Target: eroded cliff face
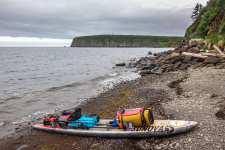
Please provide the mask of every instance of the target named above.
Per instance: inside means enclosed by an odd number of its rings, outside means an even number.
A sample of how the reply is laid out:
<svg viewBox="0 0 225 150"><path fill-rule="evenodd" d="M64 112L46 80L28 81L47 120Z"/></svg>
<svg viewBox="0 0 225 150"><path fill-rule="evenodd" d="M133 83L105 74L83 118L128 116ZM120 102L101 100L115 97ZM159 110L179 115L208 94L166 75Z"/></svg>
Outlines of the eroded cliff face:
<svg viewBox="0 0 225 150"><path fill-rule="evenodd" d="M109 41L103 42L95 40L88 40L82 39L84 40L74 39L74 41L71 46L74 47L144 47L140 44L142 43L133 42L135 43L130 43L123 41L124 42L113 41ZM149 45L149 47L158 47L160 46L156 44L154 45Z"/></svg>
<svg viewBox="0 0 225 150"><path fill-rule="evenodd" d="M124 35L96 35L94 36L90 36L78 37L74 38L72 43L71 46L72 47L174 47L178 45L181 41L183 37L175 37L155 36L144 36Z"/></svg>

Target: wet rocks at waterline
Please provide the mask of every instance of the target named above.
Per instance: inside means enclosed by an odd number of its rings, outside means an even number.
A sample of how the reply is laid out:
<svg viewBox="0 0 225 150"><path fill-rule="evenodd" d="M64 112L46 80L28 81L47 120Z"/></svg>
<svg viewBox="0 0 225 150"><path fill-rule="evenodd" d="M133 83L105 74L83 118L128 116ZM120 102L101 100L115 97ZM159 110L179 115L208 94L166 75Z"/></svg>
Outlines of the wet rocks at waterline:
<svg viewBox="0 0 225 150"><path fill-rule="evenodd" d="M181 70L181 71L189 69L195 69L201 67L213 67L217 69L225 69L225 56L222 51L224 50L220 48L221 52L215 53L211 53L217 51L213 50L204 50L200 48L203 46L209 47L206 42L207 41L194 39L189 41L189 45L184 45L174 49L175 50L164 51L166 52L157 53L143 57L137 61L131 61L129 64L125 65L131 68L136 68L140 75L144 76L147 75L151 74L160 75L164 72L176 71ZM213 45L210 42L209 45ZM150 51L149 54L153 54Z"/></svg>

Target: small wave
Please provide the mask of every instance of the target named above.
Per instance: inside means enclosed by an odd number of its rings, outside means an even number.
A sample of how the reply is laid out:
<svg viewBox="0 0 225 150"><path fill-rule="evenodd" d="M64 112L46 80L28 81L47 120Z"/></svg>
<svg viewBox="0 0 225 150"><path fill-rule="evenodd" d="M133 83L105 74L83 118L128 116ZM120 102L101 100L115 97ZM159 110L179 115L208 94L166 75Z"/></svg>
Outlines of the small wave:
<svg viewBox="0 0 225 150"><path fill-rule="evenodd" d="M109 76L114 77L118 75L118 73L114 72L115 73L110 73Z"/></svg>
<svg viewBox="0 0 225 150"><path fill-rule="evenodd" d="M19 99L23 97L24 97L25 93L14 93L10 94L0 94L0 99L9 100Z"/></svg>
<svg viewBox="0 0 225 150"><path fill-rule="evenodd" d="M80 85L82 85L82 83L78 82L77 82L70 84L56 87L52 87L47 90L47 91L52 92L66 88L71 87L76 87Z"/></svg>
<svg viewBox="0 0 225 150"><path fill-rule="evenodd" d="M139 77L140 76L135 73L130 74L125 76L116 77L118 78L107 79L101 82L100 83L100 84L105 85L105 83L114 83L112 84L118 83L124 81L132 80Z"/></svg>
<svg viewBox="0 0 225 150"><path fill-rule="evenodd" d="M40 111L36 111L38 112L31 113L36 116L42 114L42 112Z"/></svg>
<svg viewBox="0 0 225 150"><path fill-rule="evenodd" d="M24 117L20 120L18 120L11 123L13 124L18 124L26 122L30 122L32 119L31 120L31 115L27 116L29 117Z"/></svg>
<svg viewBox="0 0 225 150"><path fill-rule="evenodd" d="M48 76L45 77L45 76L41 77L32 77L28 79L35 79L33 80L40 79L44 79Z"/></svg>
<svg viewBox="0 0 225 150"><path fill-rule="evenodd" d="M45 115L52 114L56 111L50 110L48 111L39 111L31 114L26 117L24 117L20 119L13 122L10 122L15 125L18 124L25 123L26 122L30 122L36 120L42 119Z"/></svg>
<svg viewBox="0 0 225 150"><path fill-rule="evenodd" d="M66 103L58 105L49 109L44 109L30 114L26 117L24 117L11 123L15 125L15 124L19 124L27 122L29 122L42 119L49 115L56 115L60 113L58 112L61 112L66 109L73 108L77 106L81 103L81 101L77 101L73 103L73 105Z"/></svg>
<svg viewBox="0 0 225 150"><path fill-rule="evenodd" d="M136 79L136 78L140 77L138 74L134 73L124 76L121 76L114 78L104 80L99 83L100 84L99 88L95 89L97 94L97 92L100 93L106 91L114 87L114 85L115 85L123 81L127 81Z"/></svg>
<svg viewBox="0 0 225 150"><path fill-rule="evenodd" d="M6 111L0 110L0 114L7 114L12 113L10 111ZM8 110L8 109L7 108L7 110Z"/></svg>
<svg viewBox="0 0 225 150"><path fill-rule="evenodd" d="M119 73L115 72L107 74L106 74L102 76L99 76L95 78L90 80L92 82L99 81L100 80L104 80L111 77L115 77L119 75Z"/></svg>
<svg viewBox="0 0 225 150"><path fill-rule="evenodd" d="M95 78L90 80L90 82L92 82L104 79L106 77L102 76L99 76Z"/></svg>
<svg viewBox="0 0 225 150"><path fill-rule="evenodd" d="M51 102L46 103L49 105L56 105L58 103Z"/></svg>
<svg viewBox="0 0 225 150"><path fill-rule="evenodd" d="M9 73L20 72L17 70L8 70L10 71L5 71L5 73Z"/></svg>
<svg viewBox="0 0 225 150"><path fill-rule="evenodd" d="M28 106L29 105L31 105L37 101L36 99L30 99L24 103Z"/></svg>

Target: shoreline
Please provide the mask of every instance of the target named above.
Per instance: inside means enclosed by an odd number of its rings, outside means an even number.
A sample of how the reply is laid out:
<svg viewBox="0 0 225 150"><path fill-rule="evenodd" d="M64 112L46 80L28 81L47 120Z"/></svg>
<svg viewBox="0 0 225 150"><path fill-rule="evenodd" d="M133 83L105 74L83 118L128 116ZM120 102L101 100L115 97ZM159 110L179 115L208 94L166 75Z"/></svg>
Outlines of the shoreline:
<svg viewBox="0 0 225 150"><path fill-rule="evenodd" d="M180 149L191 149L196 147L214 149L224 149L224 145L220 145L225 141L225 132L223 129L225 120L219 119L215 116L215 110L219 108L224 95L221 95L221 81L216 81L218 82L215 88L218 92L212 91L208 88L214 84L213 81L208 84L201 86L201 84L205 79L201 80L201 74L205 73L206 78L214 75L216 76L225 72L225 70L221 70L209 68L204 68L187 71L180 71L164 73L163 75L150 75L133 80L124 82L117 85L112 89L94 98L89 99L86 103L81 104L82 112L84 114L96 113L100 114L102 118L111 118L115 117L115 113L121 105L125 108L144 107L144 106L153 108L154 119L180 119L197 121L199 122L199 126L189 132L173 136L157 138L133 139L111 139L87 137L82 137L48 133L32 129L31 125L27 128L22 130L12 137L11 138L1 139L1 145L3 145L0 149L16 149L22 146L26 149L102 149L106 148L111 149L115 148L120 149L171 149L175 148ZM170 88L168 85L180 79L185 79L179 84L183 91L180 95L176 93L176 88ZM207 88L209 91L200 93L194 88L198 88L202 89ZM121 100L119 106L114 103L117 99ZM225 82L225 77L220 79ZM197 84L194 79L198 78ZM213 121L214 122L209 122L208 118ZM110 110L112 113L106 111Z"/></svg>
<svg viewBox="0 0 225 150"><path fill-rule="evenodd" d="M136 99L143 96L152 97L153 95L154 100L150 102L155 105L158 109L161 104L155 99L164 99L164 101L168 101L168 96L164 90L151 89L151 93L147 93L144 90L144 95L142 93L142 89L138 89L149 80L153 80L159 76L153 74L152 76L139 78L129 81L125 81L115 85L113 88L101 94L96 97L88 99L88 100L81 103L78 107L82 108L82 114L87 114L96 113L100 115L100 118L113 118L120 107L128 108L141 107L149 106L149 104L144 101L136 101ZM36 122L32 122L29 128L29 125L24 126L14 134L6 138L2 138L0 145L6 145L1 149L7 149L14 148L11 146L15 146L15 148L19 148L21 146L25 145L29 145L28 149L34 149L39 148L34 145L36 147L31 147L29 146L33 144L24 144L20 141L32 142L29 139L38 143L42 146L47 143L41 141L40 138L43 135L47 136L47 139L51 137L54 134L39 131L32 129L31 125L36 124ZM154 116L158 116L162 119L169 119L167 118L174 119L171 114L169 118L159 115L163 114L163 110L159 109L154 114ZM85 139L90 137L83 137L67 136L73 139ZM60 141L64 135L57 134L55 135L58 139ZM139 93L138 95L134 94L134 91ZM131 97L135 97L135 99L131 100ZM93 140L96 138L90 138ZM53 140L52 143L56 143ZM156 100L156 102L153 101ZM114 102L117 101L117 103Z"/></svg>
<svg viewBox="0 0 225 150"><path fill-rule="evenodd" d="M190 67L182 71L166 71L160 75L152 74L143 76L139 78L129 81L125 81L115 85L113 88L93 98L91 98L77 106L82 108L82 114L88 114L95 113L100 115L100 118L114 118L116 113L120 107L128 108L145 107L152 107L154 119L171 119L196 121L200 123L196 128L186 133L173 136L157 138L133 139L111 139L73 136L59 134L55 134L39 131L32 129L33 122L18 129L16 133L10 137L1 139L0 145L4 145L0 149L15 149L20 148L24 150L27 149L107 149L180 149L194 149L197 147L201 149L224 149L225 136L225 132L224 128L225 120L220 117L217 113L225 110L225 96L223 93L223 88L225 69L215 69L206 67L194 69Z"/></svg>
<svg viewBox="0 0 225 150"><path fill-rule="evenodd" d="M149 48L141 49L138 48L134 49L128 49L121 51L123 49L117 49L95 50L90 48L83 51L79 49L74 50L64 55L60 54L68 51L61 48L48 49L44 48L35 48L27 49L15 48L11 49L9 48L1 51L6 53L2 54L3 59L2 66L8 66L3 70L1 79L2 83L1 102L2 108L0 116L0 129L1 133L0 138L10 133L15 131L15 128L18 128L21 123L42 118L50 113L61 112L62 110L77 106L79 102L94 96L98 93L108 88L109 83L124 80L122 78L131 74L130 69L117 67L114 66L118 61L127 62L134 58L138 59L148 54ZM150 49L153 51L164 51L168 49ZM27 59L32 59L32 65L30 65L30 61L23 61L25 57ZM35 57L36 52L40 53L40 58ZM14 59L7 61L9 56ZM16 63L16 69L13 63L14 61L19 63ZM17 54L17 51L21 51L21 54ZM48 64L44 68L43 63ZM59 59L50 59L54 57ZM43 61L34 61L38 59ZM77 59L79 55L81 59ZM34 63L36 67L32 67ZM51 53L54 55L47 55ZM132 78L132 76L127 78Z"/></svg>

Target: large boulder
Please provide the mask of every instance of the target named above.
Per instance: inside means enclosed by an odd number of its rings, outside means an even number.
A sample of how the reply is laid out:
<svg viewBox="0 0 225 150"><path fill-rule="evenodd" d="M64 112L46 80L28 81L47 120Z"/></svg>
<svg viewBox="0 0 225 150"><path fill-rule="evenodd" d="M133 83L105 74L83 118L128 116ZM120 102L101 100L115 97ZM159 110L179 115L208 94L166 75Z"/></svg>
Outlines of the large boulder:
<svg viewBox="0 0 225 150"><path fill-rule="evenodd" d="M151 70L151 72L157 75L162 75L163 74L163 70L161 68L157 67L155 67L155 68Z"/></svg>
<svg viewBox="0 0 225 150"><path fill-rule="evenodd" d="M221 63L225 63L225 59L221 59L220 61Z"/></svg>
<svg viewBox="0 0 225 150"><path fill-rule="evenodd" d="M205 66L204 62L201 62L197 64L197 67L204 67Z"/></svg>
<svg viewBox="0 0 225 150"><path fill-rule="evenodd" d="M172 69L174 65L166 64L164 64L164 65L160 67L164 70L166 70L168 67L173 66L171 67Z"/></svg>
<svg viewBox="0 0 225 150"><path fill-rule="evenodd" d="M176 62L183 61L183 57L176 57L175 59L171 60L170 64L171 62L171 64L175 64Z"/></svg>
<svg viewBox="0 0 225 150"><path fill-rule="evenodd" d="M175 56L169 55L165 57L164 61L165 61L169 60L170 61L180 56Z"/></svg>
<svg viewBox="0 0 225 150"><path fill-rule="evenodd" d="M161 67L165 72L173 71L174 69L173 70L174 64L166 64Z"/></svg>
<svg viewBox="0 0 225 150"><path fill-rule="evenodd" d="M174 66L175 69L177 69L183 64L180 60L179 62L176 62Z"/></svg>
<svg viewBox="0 0 225 150"><path fill-rule="evenodd" d="M139 63L142 65L146 65L148 63L144 60L143 60Z"/></svg>
<svg viewBox="0 0 225 150"><path fill-rule="evenodd" d="M149 66L144 66L140 69L143 70L148 70L149 68Z"/></svg>
<svg viewBox="0 0 225 150"><path fill-rule="evenodd" d="M187 64L188 63L192 60L192 56L185 56L184 60L182 61Z"/></svg>
<svg viewBox="0 0 225 150"><path fill-rule="evenodd" d="M180 70L187 70L188 67L190 67L186 64L182 64L180 68Z"/></svg>
<svg viewBox="0 0 225 150"><path fill-rule="evenodd" d="M211 56L211 57L206 58L204 61L205 64L214 64L218 62L218 58L216 57Z"/></svg>
<svg viewBox="0 0 225 150"><path fill-rule="evenodd" d="M202 39L192 39L189 41L189 45L190 47L201 46L206 46L207 45L207 41L206 41Z"/></svg>
<svg viewBox="0 0 225 150"><path fill-rule="evenodd" d="M193 47L189 49L188 52L193 53L199 53L200 51L198 47Z"/></svg>
<svg viewBox="0 0 225 150"><path fill-rule="evenodd" d="M212 64L208 64L204 67L214 67L216 65Z"/></svg>
<svg viewBox="0 0 225 150"><path fill-rule="evenodd" d="M154 54L150 51L149 50L148 55L152 55Z"/></svg>
<svg viewBox="0 0 225 150"><path fill-rule="evenodd" d="M188 46L183 46L182 49L183 52L188 52Z"/></svg>
<svg viewBox="0 0 225 150"><path fill-rule="evenodd" d="M152 70L144 70L139 73L142 77L143 76L153 74L151 71Z"/></svg>
<svg viewBox="0 0 225 150"><path fill-rule="evenodd" d="M225 69L225 64L221 64L220 69Z"/></svg>
<svg viewBox="0 0 225 150"><path fill-rule="evenodd" d="M126 66L126 63L119 63L117 64L115 65L117 66Z"/></svg>

